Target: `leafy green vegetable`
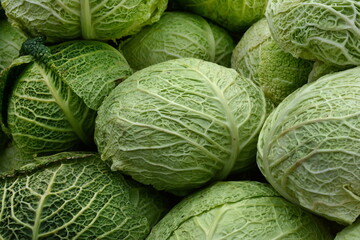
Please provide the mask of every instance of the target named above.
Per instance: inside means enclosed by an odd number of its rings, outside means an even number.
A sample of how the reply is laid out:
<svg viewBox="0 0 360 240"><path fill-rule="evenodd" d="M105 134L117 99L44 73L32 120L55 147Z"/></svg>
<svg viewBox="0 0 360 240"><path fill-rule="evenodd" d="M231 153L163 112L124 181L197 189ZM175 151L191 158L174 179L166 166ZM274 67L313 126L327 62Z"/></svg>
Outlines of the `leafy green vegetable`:
<svg viewBox="0 0 360 240"><path fill-rule="evenodd" d="M214 62L226 66L230 66L230 60L234 44L230 35L223 29L207 21L201 17L193 14L182 12L168 12L163 15L159 21L150 26L146 27L137 34L121 44L120 48L132 68L138 70L154 64L177 58L192 57Z"/></svg>
<svg viewBox="0 0 360 240"><path fill-rule="evenodd" d="M328 74L344 70L351 68L352 67L346 66L341 66L328 63L325 63L320 61L316 61L313 66L308 78L308 82L312 82L327 74Z"/></svg>
<svg viewBox="0 0 360 240"><path fill-rule="evenodd" d="M111 172L107 166L94 154L62 153L42 160L48 164L25 169L20 172L0 178L0 204L1 208L0 215L1 222L0 227L0 239L7 239L132 239L137 240L144 239L148 234L152 226L159 220L169 207L168 198L153 190L123 177L119 174Z"/></svg>
<svg viewBox="0 0 360 240"><path fill-rule="evenodd" d="M215 239L237 239L242 240L265 239L319 240L324 239L333 239L323 221L307 212L295 205L290 203L283 198L267 184L255 182L233 182L229 181L227 182L219 182L209 187L199 191L187 197L174 207L170 211L152 230L147 240L168 240L172 239L181 240Z"/></svg>
<svg viewBox="0 0 360 240"><path fill-rule="evenodd" d="M360 2L357 0L348 0L344 1L336 0L270 0L267 7L266 14L273 37L286 52L290 52L293 56L313 60L318 60L336 65L360 65Z"/></svg>
<svg viewBox="0 0 360 240"><path fill-rule="evenodd" d="M5 19L0 19L0 73L4 69L9 66L14 59L19 56L19 51L21 47L21 45L26 39L26 38L25 34L18 29L15 28L11 26L9 22Z"/></svg>
<svg viewBox="0 0 360 240"><path fill-rule="evenodd" d="M133 73L123 56L115 49L107 44L93 41L80 41L66 42L49 48L33 40L25 43L23 51L33 55L21 57L15 60L10 68L1 75L2 82L8 82L3 88L4 95L3 99L4 113L2 120L6 130L10 133L17 147L24 153L30 154L64 151L75 148L82 143L89 145L93 145L93 131L96 112L103 100L116 85L120 81Z"/></svg>
<svg viewBox="0 0 360 240"><path fill-rule="evenodd" d="M63 1L43 0L39 1L25 0L2 0L2 4L7 16L11 22L21 28L31 36L46 36L48 42L57 42L80 38L87 39L108 40L112 40L136 33L144 26L157 21L165 9L167 4L167 0L152 0L148 1L142 0L104 0L100 1L90 0L73 0Z"/></svg>
<svg viewBox="0 0 360 240"><path fill-rule="evenodd" d="M235 70L223 67L216 64L198 59L182 58L157 64L141 70L137 72L116 87L104 101L98 112L95 130L95 140L102 159L111 161L113 170L119 170L131 176L136 180L145 184L151 184L157 189L169 191L178 195L182 195L215 179L224 179L232 172L244 170L254 163L256 148L257 137L265 117L265 99L260 89L248 79L240 77Z"/></svg>
<svg viewBox="0 0 360 240"><path fill-rule="evenodd" d="M343 224L350 224L356 220L360 214L360 139L360 67L355 68L327 75L310 84L304 86L287 97L270 115L266 121L259 137L257 161L260 169L272 186L289 200L315 213Z"/></svg>
<svg viewBox="0 0 360 240"><path fill-rule="evenodd" d="M236 32L240 32L245 30L258 20L262 18L264 14L267 2L267 0L228 0L224 1L218 0L176 0L179 5L186 10L193 12L199 15L210 19L229 30Z"/></svg>
<svg viewBox="0 0 360 240"><path fill-rule="evenodd" d="M313 62L301 59L295 58L290 54L283 51L272 38L268 24L265 18L263 18L247 30L235 48L232 57L231 67L237 70L242 75L252 80L262 88L266 97L276 104L279 104L285 97L308 81L308 76L313 66Z"/></svg>
<svg viewBox="0 0 360 240"><path fill-rule="evenodd" d="M360 235L360 219L349 226L345 228L336 235L335 240L358 240Z"/></svg>

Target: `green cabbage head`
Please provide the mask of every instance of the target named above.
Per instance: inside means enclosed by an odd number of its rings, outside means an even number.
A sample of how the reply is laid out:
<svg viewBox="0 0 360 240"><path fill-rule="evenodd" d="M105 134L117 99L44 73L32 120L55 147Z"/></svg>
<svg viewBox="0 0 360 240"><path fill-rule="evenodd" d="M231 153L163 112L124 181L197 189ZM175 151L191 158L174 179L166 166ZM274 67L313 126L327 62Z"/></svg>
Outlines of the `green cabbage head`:
<svg viewBox="0 0 360 240"><path fill-rule="evenodd" d="M360 214L360 67L355 68L327 75L310 84L305 85L287 97L268 117L259 135L257 160L259 168L274 188L290 201L326 218L345 224L350 224L356 220Z"/></svg>
<svg viewBox="0 0 360 240"><path fill-rule="evenodd" d="M166 12L158 22L144 28L140 32L121 44L120 48L125 57L133 69L138 70L154 64L177 58L192 57L214 62L224 66L230 67L230 60L234 45L232 38L225 30L215 25L201 17L194 14L182 12Z"/></svg>
<svg viewBox="0 0 360 240"><path fill-rule="evenodd" d="M313 60L318 60L336 65L360 65L360 2L357 0L270 0L266 11L266 15L273 37L286 52L290 52L293 56Z"/></svg>
<svg viewBox="0 0 360 240"><path fill-rule="evenodd" d="M0 215L1 222L0 227L0 239L61 239L65 240L72 239L125 239L138 240L145 239L153 225L163 216L170 206L169 198L148 187L143 186L130 179L125 178L118 173L111 172L107 165L100 160L98 155L79 153L63 153L44 158L38 158L39 163L26 166L18 172L0 176L0 204L1 208Z"/></svg>
<svg viewBox="0 0 360 240"><path fill-rule="evenodd" d="M79 38L97 40L114 40L137 32L144 26L157 21L167 6L167 0L81 0L53 1L55 0L2 0L2 4L7 16L11 22L21 28L31 36L46 36L48 42L57 42Z"/></svg>
<svg viewBox="0 0 360 240"><path fill-rule="evenodd" d="M82 40L72 41L49 47L42 44L40 39L33 39L26 42L22 50L28 55L15 59L11 66L4 71L0 78L2 92L0 96L3 100L1 118L5 132L9 134L19 149L25 154L30 155L40 153L59 152L78 148L82 145L93 146L93 140L94 122L97 110L103 100L116 85L120 81L131 75L132 71L121 53L106 43Z"/></svg>
<svg viewBox="0 0 360 240"><path fill-rule="evenodd" d="M230 31L236 32L240 32L245 30L253 24L264 16L264 14L268 0L175 0L179 5L186 10L207 18L222 26Z"/></svg>
<svg viewBox="0 0 360 240"><path fill-rule="evenodd" d="M274 40L271 35L269 27L265 17L251 26L245 33L233 51L231 62L231 67L238 71L242 75L250 79L260 86L267 98L277 105L288 95L295 90L308 82L308 76L312 69L313 62L306 60L295 58L290 54L283 51Z"/></svg>
<svg viewBox="0 0 360 240"><path fill-rule="evenodd" d="M113 170L118 170L130 175L136 180L145 184L151 184L157 189L169 191L178 195L182 195L215 179L225 179L230 173L243 170L254 164L255 160L257 136L265 118L265 99L263 93L253 82L240 76L235 70L202 60L190 58L183 58L168 61L145 68L135 73L116 87L104 101L99 110L95 130L95 140L102 159L110 162Z"/></svg>
<svg viewBox="0 0 360 240"><path fill-rule="evenodd" d="M226 239L244 240L265 239L318 240L329 240L333 239L323 221L281 197L273 188L267 184L247 181L241 182L226 181L228 182L218 182L193 194L188 196L175 206L170 211L152 230L146 240L188 240L211 239Z"/></svg>

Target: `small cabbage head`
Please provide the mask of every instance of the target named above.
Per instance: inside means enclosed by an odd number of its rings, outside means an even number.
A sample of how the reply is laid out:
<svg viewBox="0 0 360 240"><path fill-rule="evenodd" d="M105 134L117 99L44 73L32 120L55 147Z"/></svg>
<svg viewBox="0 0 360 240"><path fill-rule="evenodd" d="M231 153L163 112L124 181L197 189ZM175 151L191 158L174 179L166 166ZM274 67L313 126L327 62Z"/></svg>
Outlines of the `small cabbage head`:
<svg viewBox="0 0 360 240"><path fill-rule="evenodd" d="M121 44L120 48L125 57L133 69L138 70L164 61L178 58L193 57L217 63L224 66L229 67L231 55L234 47L234 43L230 35L223 29L209 22L203 18L194 14L182 12L166 12L158 22L144 28L140 32Z"/></svg>
<svg viewBox="0 0 360 240"><path fill-rule="evenodd" d="M336 65L360 65L360 4L358 0L348 0L344 1L338 0L270 0L266 11L266 15L273 37L285 51L290 53L294 56L312 60L318 60Z"/></svg>
<svg viewBox="0 0 360 240"><path fill-rule="evenodd" d="M229 181L225 182L218 182L187 197L170 210L170 212L154 227L146 240L157 240L161 239L176 240L221 239L239 239L243 240L264 239L320 240L331 240L333 238L323 221L281 197L270 185L262 183L246 181L238 181L236 182Z"/></svg>
<svg viewBox="0 0 360 240"><path fill-rule="evenodd" d="M290 201L328 219L344 224L350 224L356 220L360 214L360 120L360 67L355 68L327 75L310 84L305 85L287 97L268 117L261 131L259 138L257 160L259 168L274 188Z"/></svg>
<svg viewBox="0 0 360 240"><path fill-rule="evenodd" d="M144 26L157 21L167 6L167 0L139 0L135 1L129 0L69 0L65 1L43 0L39 1L25 0L2 0L2 4L7 16L11 22L21 28L32 37L39 36L46 36L48 42L57 42L81 38L95 40L113 40L136 33Z"/></svg>
<svg viewBox="0 0 360 240"><path fill-rule="evenodd" d="M184 9L188 11L193 12L199 15L207 18L222 26L230 31L236 32L240 32L245 30L253 24L264 16L264 14L268 0L224 0L176 0L179 5Z"/></svg>
<svg viewBox="0 0 360 240"><path fill-rule="evenodd" d="M360 219L358 220L349 226L348 226L341 231L337 234L334 240L358 240L360 236Z"/></svg>
<svg viewBox="0 0 360 240"><path fill-rule="evenodd" d="M10 66L11 63L15 58L19 56L19 52L22 44L26 39L26 35L20 30L11 26L11 24L5 19L0 19L0 72L4 70L6 67Z"/></svg>
<svg viewBox="0 0 360 240"><path fill-rule="evenodd" d="M1 216L0 233L1 239L131 239L138 240L145 239L153 225L167 212L170 206L170 199L166 196L149 187L142 186L136 182L110 170L106 164L102 162L96 154L72 153L62 153L48 157L38 158L39 163L27 166L19 171L0 176Z"/></svg>
<svg viewBox="0 0 360 240"><path fill-rule="evenodd" d="M8 69L0 76L1 84L2 113L1 118L4 130L9 134L19 149L25 154L31 155L41 153L57 152L76 149L81 145L93 146L93 140L94 122L97 110L105 97L114 89L118 82L131 75L132 71L121 53L106 43L82 40L65 42L61 44L49 47L43 45L39 39L32 39L23 44L23 53L29 54L16 59Z"/></svg>
<svg viewBox="0 0 360 240"><path fill-rule="evenodd" d="M258 134L265 118L265 99L261 90L251 81L240 76L235 70L202 60L190 58L184 58L167 61L145 68L137 72L116 87L104 101L98 112L95 131L95 140L102 159L110 162L113 170L118 170L130 175L139 182L152 185L157 189L169 191L178 195L182 195L215 179L224 179L232 172L244 170L254 164L254 159Z"/></svg>
<svg viewBox="0 0 360 240"><path fill-rule="evenodd" d="M307 83L309 74L312 68L313 62L306 60L295 58L290 54L283 51L272 38L267 21L264 17L247 30L235 48L231 60L231 67L238 71L242 75L250 79L260 86L264 92L265 96L275 104L279 104L285 97L298 88Z"/></svg>

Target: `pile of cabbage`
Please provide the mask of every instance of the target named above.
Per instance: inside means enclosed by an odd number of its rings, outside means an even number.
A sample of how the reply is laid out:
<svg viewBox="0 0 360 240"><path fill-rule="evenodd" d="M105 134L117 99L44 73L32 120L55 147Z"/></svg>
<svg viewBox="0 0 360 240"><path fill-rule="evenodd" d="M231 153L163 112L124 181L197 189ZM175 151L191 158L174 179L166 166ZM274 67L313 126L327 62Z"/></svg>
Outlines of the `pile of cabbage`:
<svg viewBox="0 0 360 240"><path fill-rule="evenodd" d="M211 0L149 0L59 1L1 0L0 15L0 239L122 239L147 240L252 239L360 239L360 2L355 0Z"/></svg>

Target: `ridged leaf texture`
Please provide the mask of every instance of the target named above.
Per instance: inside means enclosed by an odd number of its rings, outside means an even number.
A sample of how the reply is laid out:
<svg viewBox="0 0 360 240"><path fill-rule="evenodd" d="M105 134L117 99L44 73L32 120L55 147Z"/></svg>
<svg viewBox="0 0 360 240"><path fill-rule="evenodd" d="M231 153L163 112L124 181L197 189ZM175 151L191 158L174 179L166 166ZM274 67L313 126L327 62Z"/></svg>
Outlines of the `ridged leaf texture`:
<svg viewBox="0 0 360 240"><path fill-rule="evenodd" d="M241 32L245 30L258 20L262 18L264 14L267 2L267 0L228 0L224 1L218 0L176 0L177 3L187 11L193 12L199 15L207 18L222 26L230 31L235 32Z"/></svg>
<svg viewBox="0 0 360 240"><path fill-rule="evenodd" d="M288 95L295 90L308 82L308 76L312 68L313 63L312 61L296 58L290 54L285 52L280 48L272 37L270 31L268 24L265 18L263 18L251 26L245 33L233 51L231 67L237 70L242 75L252 80L260 86L264 92L265 96L277 105Z"/></svg>
<svg viewBox="0 0 360 240"><path fill-rule="evenodd" d="M132 67L137 70L150 66L154 64L177 58L192 57L214 62L226 66L230 66L230 59L234 45L232 38L225 30L207 21L203 18L194 14L182 12L166 12L158 22L144 28L140 32L124 42L120 47L122 52Z"/></svg>
<svg viewBox="0 0 360 240"><path fill-rule="evenodd" d="M267 119L259 135L257 161L261 171L276 190L289 200L315 213L344 224L349 224L356 220L360 214L360 95L360 67L325 76L314 82L304 86L287 97L271 114Z"/></svg>
<svg viewBox="0 0 360 240"><path fill-rule="evenodd" d="M9 129L13 139L20 150L28 154L64 151L79 147L80 144L93 145L93 135L95 112L109 92L121 81L132 73L124 57L115 49L104 43L92 41L74 41L60 44L47 49L36 44L29 47L35 49L34 57L36 58L29 62L27 57L21 58L14 63L14 69L10 69L6 76L9 85L15 83L8 101L7 117L5 124ZM19 70L19 62L24 61L23 70ZM36 52L44 50L44 54Z"/></svg>
<svg viewBox="0 0 360 240"><path fill-rule="evenodd" d="M124 1L118 0L71 0L63 1L43 0L39 1L25 0L2 0L3 7L10 21L23 29L31 36L46 36L48 42L57 42L81 38L85 39L108 40L113 40L136 33L144 26L157 21L166 8L167 0L152 0L148 1L142 0L128 0Z"/></svg>
<svg viewBox="0 0 360 240"><path fill-rule="evenodd" d="M290 203L283 198L267 184L255 182L228 182L218 182L185 198L170 211L152 230L146 240L188 240L209 239L230 240L277 239L308 240L329 240L333 238L321 220L295 205Z"/></svg>
<svg viewBox="0 0 360 240"><path fill-rule="evenodd" d="M338 0L270 0L267 7L266 14L273 37L286 52L290 52L293 56L308 59L321 61L337 65L360 65L360 2L357 0L348 0L344 1Z"/></svg>
<svg viewBox="0 0 360 240"><path fill-rule="evenodd" d="M17 57L18 57L20 48L21 48L21 44L26 40L26 38L25 34L20 31L20 30L13 27L11 25L6 19L0 19L0 52L1 56L0 61L0 72L7 67L10 66L12 61Z"/></svg>
<svg viewBox="0 0 360 240"><path fill-rule="evenodd" d="M96 122L95 139L103 160L111 160L113 170L123 171L142 183L151 184L158 189L164 189L180 195L190 190L200 186L213 179L224 179L230 172L242 170L252 164L256 146L257 136L265 117L265 100L261 90L249 80L240 77L235 70L223 67L216 64L197 59L183 58L157 64L139 71L117 86L105 100L99 110Z"/></svg>
<svg viewBox="0 0 360 240"><path fill-rule="evenodd" d="M165 198L154 190L140 185L131 180L126 179L117 173L113 173L95 154L72 154L63 153L48 159L52 163L10 176L2 177L0 181L0 239L83 239L129 239L140 240L145 238L150 231L150 227L157 222L167 208Z"/></svg>

